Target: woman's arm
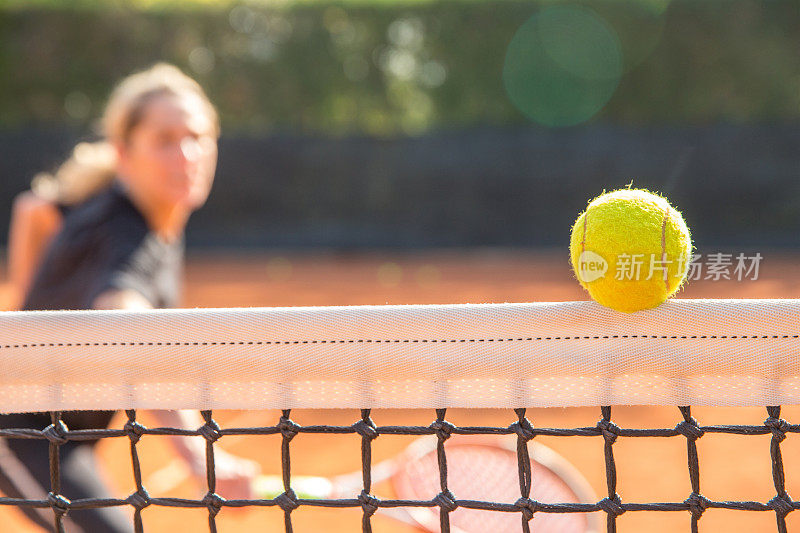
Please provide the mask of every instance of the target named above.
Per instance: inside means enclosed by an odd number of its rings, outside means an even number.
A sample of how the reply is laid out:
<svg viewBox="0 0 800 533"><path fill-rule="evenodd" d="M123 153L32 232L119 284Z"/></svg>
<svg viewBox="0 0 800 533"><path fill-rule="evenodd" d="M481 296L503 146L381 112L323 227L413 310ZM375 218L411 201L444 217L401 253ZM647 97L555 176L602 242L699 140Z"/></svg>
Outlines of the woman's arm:
<svg viewBox="0 0 800 533"><path fill-rule="evenodd" d="M47 247L61 226L62 218L58 208L52 203L37 196L29 190L17 196L13 202L8 245L8 271L12 294L11 308L16 309L21 306Z"/></svg>
<svg viewBox="0 0 800 533"><path fill-rule="evenodd" d="M250 499L254 498L253 485L254 478L261 472L258 464L252 461L238 457L226 452L219 447L215 445L214 452L214 466L216 482L215 492L228 499ZM172 444L177 453L186 463L199 484L205 487L207 470L206 463L206 443L204 439L199 437L172 437ZM160 424L166 427L173 427L192 430L200 428L205 422L197 410L179 410L173 411L157 410L151 412Z"/></svg>
<svg viewBox="0 0 800 533"><path fill-rule="evenodd" d="M252 461L234 456L215 446L214 452L216 484L216 492L228 499L251 499L254 495L252 488L254 478L260 471L258 464ZM171 444L180 457L184 460L200 485L206 485L206 444L202 438L194 437L170 436ZM102 293L95 299L93 309L101 309L144 310L153 308L144 296L133 290L110 289ZM152 414L162 426L184 429L196 430L205 423L197 410L153 410Z"/></svg>
<svg viewBox="0 0 800 533"><path fill-rule="evenodd" d="M144 310L153 308L150 302L140 293L131 289L111 289L103 292L96 297L93 303L92 308L96 310Z"/></svg>

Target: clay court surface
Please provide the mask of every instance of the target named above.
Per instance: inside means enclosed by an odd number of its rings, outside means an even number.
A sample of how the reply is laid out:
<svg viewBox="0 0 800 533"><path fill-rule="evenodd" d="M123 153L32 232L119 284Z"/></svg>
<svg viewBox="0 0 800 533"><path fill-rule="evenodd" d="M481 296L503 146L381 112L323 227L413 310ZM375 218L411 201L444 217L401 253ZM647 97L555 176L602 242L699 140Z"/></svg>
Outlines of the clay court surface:
<svg viewBox="0 0 800 533"><path fill-rule="evenodd" d="M223 253L192 255L187 266L186 307L205 307L473 303L584 300L586 295L572 278L565 251L518 252L489 250L415 253L293 254L229 255ZM707 435L698 440L702 492L710 499L768 501L775 495L771 474L769 436L731 436ZM681 502L690 495L685 438L620 438L614 446L617 463L619 495L627 502ZM758 281L693 281L680 296L684 298L800 298L800 281L796 275L800 256L764 250ZM360 470L360 438L356 435L333 436L299 434L292 442L292 465L294 474L332 475ZM145 436L139 445L146 486L153 497L171 496L197 499L204 491L201 484L188 478L163 437ZM571 461L584 475L601 498L606 494L602 437L536 437ZM299 509L292 514L295 532L360 532L361 510ZM776 531L774 513L708 510L699 524L702 532ZM223 437L217 446L259 462L265 473L280 473L280 436ZM277 507L246 510L223 509L217 520L220 532L283 531L283 514ZM207 511L149 507L142 513L147 532L207 531ZM127 439L105 439L98 448L116 496L125 497L134 491ZM686 512L629 512L618 519L619 532L660 532L689 531L690 515ZM593 427L601 415L599 408L529 409L528 418L538 427ZM613 420L622 427L673 427L681 420L678 408L614 407ZM765 408L727 409L695 408L693 414L700 424L760 424L767 417ZM507 425L515 421L512 410L449 410L446 419L458 425ZM789 495L800 494L800 435L790 433L782 444ZM376 425L427 425L435 419L433 411L404 411L381 410L372 412ZM219 412L214 415L222 427L274 425L280 412ZM351 424L359 419L358 411L317 411L293 411L292 418L300 424ZM373 442L373 463L393 456L409 445L411 437L381 436ZM14 509L1 508L0 531L34 532ZM372 521L375 532L408 532L416 530L377 513ZM800 422L800 407L784 407L781 415L791 423ZM793 513L788 517L789 529L800 528L800 515ZM392 496L386 483L373 487L377 495ZM144 411L139 419L146 425L153 422ZM120 428L124 422L119 416L114 424Z"/></svg>

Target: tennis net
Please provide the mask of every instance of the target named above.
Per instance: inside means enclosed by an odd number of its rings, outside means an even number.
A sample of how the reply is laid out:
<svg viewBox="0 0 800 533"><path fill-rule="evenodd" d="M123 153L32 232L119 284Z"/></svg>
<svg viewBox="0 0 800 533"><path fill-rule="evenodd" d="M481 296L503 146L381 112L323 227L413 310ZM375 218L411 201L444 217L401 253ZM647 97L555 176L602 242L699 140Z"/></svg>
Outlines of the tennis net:
<svg viewBox="0 0 800 533"><path fill-rule="evenodd" d="M787 515L800 506L787 492L781 443L789 434L800 433L800 426L782 419L780 405L799 405L800 300L673 300L654 310L628 315L612 312L590 302L429 306L172 310L140 312L19 312L0 314L0 412L50 412L50 424L42 429L2 428L0 438L45 440L49 445L50 492L42 499L0 498L0 505L51 510L54 529L64 531L65 516L88 509L121 506L133 510L133 530L144 531L143 510L151 506L207 509L209 531L217 531L217 514L226 507L272 507L283 511L285 531L293 531L293 513L304 507L360 508L363 531L371 531L374 513L401 509L419 526L435 531L616 531L618 518L630 511L689 512L691 531L699 531L700 518L710 509L771 512L778 532L787 531ZM706 498L701 491L697 440L709 435L770 436L769 459L775 495L765 501L727 501ZM633 502L618 495L615 444L627 437L675 438L685 443L689 485L685 499L669 502ZM135 491L125 498L70 499L60 490L60 448L72 441L128 438ZM198 436L206 441L206 489L202 499L161 497L148 492L142 473L138 448L143 435ZM233 435L279 436L281 468L277 486L255 500L226 500L216 492L215 449ZM299 487L291 467L292 440L300 434L353 434L361 439L361 470L353 480L328 483L348 487L342 492ZM597 498L547 447L535 445L543 437L592 437L602 439L605 488ZM373 478L383 478L386 463L372 463L373 442L386 434L421 438L392 468L397 498L379 496L373 492ZM678 406L676 426L657 428L626 428L614 423L612 405ZM600 406L596 424L582 427L539 427L528 416L527 407ZM689 406L766 406L762 424L701 425ZM457 477L475 477L460 466L483 461L512 481L513 494L500 487L496 498L472 497L472 486ZM205 422L197 429L145 427L137 416L138 409L198 409ZM120 428L75 430L63 424L62 410L126 410L126 422ZM281 415L269 425L221 428L212 414L218 409L279 409ZM293 409L360 408L360 415L349 424L302 425L291 420ZM457 425L448 420L448 408L507 408L511 422L482 426ZM378 408L431 410L431 423L419 425L376 425L370 414ZM551 493L536 490L556 478ZM471 485L493 486L485 475ZM502 525L482 521L488 516L501 517Z"/></svg>

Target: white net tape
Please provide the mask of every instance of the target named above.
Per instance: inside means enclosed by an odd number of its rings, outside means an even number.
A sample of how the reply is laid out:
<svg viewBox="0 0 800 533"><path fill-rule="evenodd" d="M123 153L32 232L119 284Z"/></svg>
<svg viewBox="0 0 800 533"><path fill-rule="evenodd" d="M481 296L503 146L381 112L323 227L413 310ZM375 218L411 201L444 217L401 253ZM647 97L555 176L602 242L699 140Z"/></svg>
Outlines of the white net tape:
<svg viewBox="0 0 800 533"><path fill-rule="evenodd" d="M672 300L654 310L628 314L616 313L591 302L508 304L167 310L136 312L108 311L0 312L0 412L125 408L196 409L520 407L603 405L772 405L800 403L800 300Z"/></svg>

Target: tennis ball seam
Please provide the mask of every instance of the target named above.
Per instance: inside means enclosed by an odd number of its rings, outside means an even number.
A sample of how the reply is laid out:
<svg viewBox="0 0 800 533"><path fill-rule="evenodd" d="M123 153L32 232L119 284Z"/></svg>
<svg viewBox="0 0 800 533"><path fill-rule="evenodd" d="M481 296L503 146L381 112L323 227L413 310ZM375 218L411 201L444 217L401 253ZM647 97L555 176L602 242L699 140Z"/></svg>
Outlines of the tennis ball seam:
<svg viewBox="0 0 800 533"><path fill-rule="evenodd" d="M662 223L662 229L661 248L662 246L661 260L663 265L666 265L667 258L666 249L666 230L667 224L669 217L669 212L665 210L664 217ZM669 294L669 288L668 269L666 269L664 279L665 289Z"/></svg>
<svg viewBox="0 0 800 533"><path fill-rule="evenodd" d="M585 253L586 242L587 226L588 212L589 212L588 208L587 208L584 214L583 227L583 232L581 246L581 253Z"/></svg>

